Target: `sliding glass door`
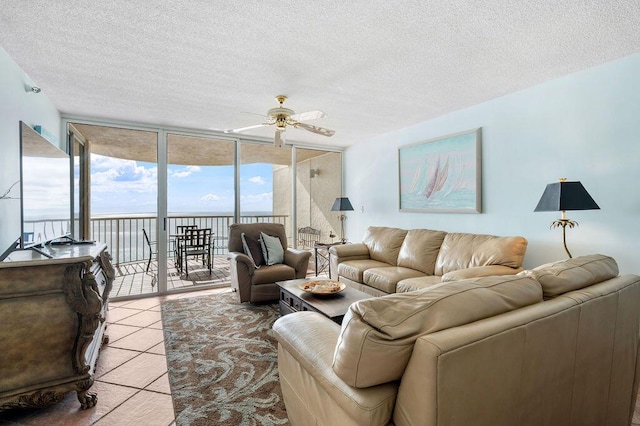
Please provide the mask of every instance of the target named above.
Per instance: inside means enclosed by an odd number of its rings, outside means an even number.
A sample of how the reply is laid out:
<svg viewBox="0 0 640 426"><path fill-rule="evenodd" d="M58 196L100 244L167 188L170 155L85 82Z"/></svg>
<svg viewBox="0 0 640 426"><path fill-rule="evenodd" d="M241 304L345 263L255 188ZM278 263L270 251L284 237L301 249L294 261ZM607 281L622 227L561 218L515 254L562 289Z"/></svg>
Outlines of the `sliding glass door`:
<svg viewBox="0 0 640 426"><path fill-rule="evenodd" d="M183 131L170 131L139 126L118 126L89 121L66 121L74 159L74 237L105 242L108 246L117 272L111 297L133 297L159 292L229 285L229 269L226 257L229 225L237 221L283 223L291 246L312 250L314 242L333 242L340 224L330 207L334 199L340 195L342 172L340 152L285 146L277 148L268 143L223 136L219 137ZM210 230L207 256L183 256L186 227Z"/></svg>
<svg viewBox="0 0 640 426"><path fill-rule="evenodd" d="M167 138L167 231L168 237L167 286L169 290L208 285L229 285L229 266L226 258L228 230L229 226L233 222L235 201L234 190L234 173L235 141L174 133L168 133ZM182 255L189 242L185 231L188 227L211 230L208 255L198 256L186 256Z"/></svg>
<svg viewBox="0 0 640 426"><path fill-rule="evenodd" d="M75 185L74 192L79 193L74 199L76 205L78 236L106 243L112 256L112 262L116 270L116 277L111 297L136 296L158 292L158 224L157 217L158 191L157 132L153 131L77 123L69 124L69 131L74 141Z"/></svg>
<svg viewBox="0 0 640 426"><path fill-rule="evenodd" d="M246 142L242 141L239 148L240 152L239 171L240 221L244 223L265 222L282 223L285 227L290 244L293 238L291 216L291 179L292 149L286 146L277 148L271 145Z"/></svg>
<svg viewBox="0 0 640 426"><path fill-rule="evenodd" d="M341 196L342 174L342 153L298 148L296 152L297 163L296 168L296 199L297 243L300 248L311 249L315 242L330 243L335 242L340 229L339 216L330 210L335 198Z"/></svg>

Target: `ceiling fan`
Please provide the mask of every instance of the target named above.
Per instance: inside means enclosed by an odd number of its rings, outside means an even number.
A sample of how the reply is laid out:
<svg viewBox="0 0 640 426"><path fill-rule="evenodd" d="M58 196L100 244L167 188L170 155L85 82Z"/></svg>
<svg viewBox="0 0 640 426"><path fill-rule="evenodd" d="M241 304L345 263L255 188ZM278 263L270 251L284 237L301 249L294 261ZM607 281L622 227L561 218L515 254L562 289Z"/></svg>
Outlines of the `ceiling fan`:
<svg viewBox="0 0 640 426"><path fill-rule="evenodd" d="M283 103L287 100L287 96L283 95L278 95L275 99L279 102L279 106L268 110L267 113L267 121L261 124L254 125L230 130L225 130L225 133L235 133L266 126L275 125L276 129L274 143L274 147L281 147L285 140L284 136L287 126L295 128L300 128L318 134L329 137L334 135L336 131L304 123L302 121L312 120L327 117L324 112L317 110L300 113L296 113L292 110L283 106Z"/></svg>

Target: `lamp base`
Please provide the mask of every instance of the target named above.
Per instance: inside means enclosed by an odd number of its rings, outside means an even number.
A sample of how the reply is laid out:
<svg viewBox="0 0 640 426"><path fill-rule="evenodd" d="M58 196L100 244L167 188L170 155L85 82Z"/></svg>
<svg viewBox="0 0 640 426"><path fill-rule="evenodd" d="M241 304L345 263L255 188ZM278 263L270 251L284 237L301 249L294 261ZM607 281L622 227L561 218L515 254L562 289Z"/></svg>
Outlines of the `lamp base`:
<svg viewBox="0 0 640 426"><path fill-rule="evenodd" d="M568 226L571 228L578 226L578 222L566 218L562 218L557 220L552 223L551 228L562 227L562 232L563 242L564 248L567 253L569 258L573 258L567 246L566 241L566 227Z"/></svg>

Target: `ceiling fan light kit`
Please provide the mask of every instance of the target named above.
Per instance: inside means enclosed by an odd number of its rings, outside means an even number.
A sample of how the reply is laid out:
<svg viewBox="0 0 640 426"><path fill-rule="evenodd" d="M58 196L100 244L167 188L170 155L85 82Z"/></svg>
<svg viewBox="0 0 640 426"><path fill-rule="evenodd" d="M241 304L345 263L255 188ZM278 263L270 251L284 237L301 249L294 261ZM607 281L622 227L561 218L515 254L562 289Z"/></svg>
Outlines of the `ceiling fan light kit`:
<svg viewBox="0 0 640 426"><path fill-rule="evenodd" d="M228 130L224 133L237 133L248 130L266 126L275 125L276 129L274 141L274 146L279 147L285 142L284 134L288 126L299 128L328 137L335 135L335 131L301 122L303 121L317 119L326 117L325 113L319 110L309 111L297 114L291 109L283 107L283 103L287 100L287 96L283 95L278 95L275 99L280 103L278 107L267 110L267 121L261 124Z"/></svg>

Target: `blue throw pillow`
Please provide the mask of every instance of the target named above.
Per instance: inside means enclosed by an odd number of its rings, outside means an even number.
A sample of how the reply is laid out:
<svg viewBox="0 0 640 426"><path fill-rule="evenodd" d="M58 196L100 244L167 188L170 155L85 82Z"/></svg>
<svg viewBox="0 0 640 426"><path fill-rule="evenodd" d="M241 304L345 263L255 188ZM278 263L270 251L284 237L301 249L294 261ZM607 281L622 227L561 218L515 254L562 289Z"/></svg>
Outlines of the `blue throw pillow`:
<svg viewBox="0 0 640 426"><path fill-rule="evenodd" d="M277 237L270 236L262 232L260 240L265 261L267 265L281 264L284 260L284 251L280 239Z"/></svg>

